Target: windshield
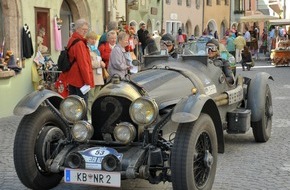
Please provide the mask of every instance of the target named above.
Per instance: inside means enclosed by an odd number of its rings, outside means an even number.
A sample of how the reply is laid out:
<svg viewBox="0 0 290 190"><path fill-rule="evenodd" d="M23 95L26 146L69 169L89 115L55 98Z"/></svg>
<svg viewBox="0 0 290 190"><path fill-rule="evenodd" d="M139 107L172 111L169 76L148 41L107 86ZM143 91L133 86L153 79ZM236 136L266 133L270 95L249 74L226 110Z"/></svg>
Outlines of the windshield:
<svg viewBox="0 0 290 190"><path fill-rule="evenodd" d="M184 46L183 50L183 55L190 55L203 56L207 56L208 54L208 52L206 44L208 40L205 38L198 38L200 39L190 41L184 44L183 46Z"/></svg>

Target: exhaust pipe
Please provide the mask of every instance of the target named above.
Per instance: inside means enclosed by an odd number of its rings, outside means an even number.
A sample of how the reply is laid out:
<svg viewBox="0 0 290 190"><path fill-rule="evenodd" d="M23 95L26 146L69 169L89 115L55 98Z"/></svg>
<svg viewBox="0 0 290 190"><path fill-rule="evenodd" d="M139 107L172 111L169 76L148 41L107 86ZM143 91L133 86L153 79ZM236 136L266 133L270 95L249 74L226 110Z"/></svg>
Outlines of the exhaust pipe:
<svg viewBox="0 0 290 190"><path fill-rule="evenodd" d="M115 171L119 169L120 169L120 161L115 155L109 154L105 156L102 161L102 169L108 171Z"/></svg>
<svg viewBox="0 0 290 190"><path fill-rule="evenodd" d="M70 153L67 157L65 161L65 165L73 169L82 168L80 169L85 169L85 161L81 154L77 152L74 152Z"/></svg>

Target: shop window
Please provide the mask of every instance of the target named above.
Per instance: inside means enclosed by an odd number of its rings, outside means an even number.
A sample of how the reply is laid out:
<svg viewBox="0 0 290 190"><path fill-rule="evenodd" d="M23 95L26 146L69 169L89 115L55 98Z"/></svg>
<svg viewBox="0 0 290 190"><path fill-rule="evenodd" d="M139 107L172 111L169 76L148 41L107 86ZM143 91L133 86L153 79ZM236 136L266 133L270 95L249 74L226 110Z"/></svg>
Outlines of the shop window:
<svg viewBox="0 0 290 190"><path fill-rule="evenodd" d="M191 6L191 0L186 0L186 6L189 7Z"/></svg>
<svg viewBox="0 0 290 190"><path fill-rule="evenodd" d="M219 5L221 5L221 0L216 0L216 4Z"/></svg>
<svg viewBox="0 0 290 190"><path fill-rule="evenodd" d="M36 40L35 38L36 44L36 50L41 52L44 55L49 55L51 50L50 43L51 39L50 38L50 16L49 9L43 8L35 8L35 18L36 24L35 29L36 27L35 35L36 33Z"/></svg>
<svg viewBox="0 0 290 190"><path fill-rule="evenodd" d="M182 0L178 0L178 5L182 5Z"/></svg>
<svg viewBox="0 0 290 190"><path fill-rule="evenodd" d="M229 0L225 0L225 5L229 5Z"/></svg>

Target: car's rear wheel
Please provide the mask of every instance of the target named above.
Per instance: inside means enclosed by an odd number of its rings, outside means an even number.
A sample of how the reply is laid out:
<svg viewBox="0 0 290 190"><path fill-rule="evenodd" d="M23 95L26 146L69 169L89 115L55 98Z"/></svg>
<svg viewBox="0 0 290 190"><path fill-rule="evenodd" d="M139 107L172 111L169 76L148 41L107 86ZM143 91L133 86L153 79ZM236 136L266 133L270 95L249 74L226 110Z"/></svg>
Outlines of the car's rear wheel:
<svg viewBox="0 0 290 190"><path fill-rule="evenodd" d="M177 130L172 151L171 163L172 183L174 190L193 190L197 189L202 190L211 189L214 181L216 171L217 161L217 139L214 125L212 119L206 114L201 114L196 122L192 123L181 124Z"/></svg>
<svg viewBox="0 0 290 190"><path fill-rule="evenodd" d="M265 94L263 105L261 109L262 111L262 115L260 120L256 122L252 122L251 124L253 132L254 137L256 142L267 142L271 135L272 126L272 122L273 110L271 93L268 83L266 86L264 96Z"/></svg>
<svg viewBox="0 0 290 190"><path fill-rule="evenodd" d="M46 107L40 106L35 112L29 115L24 116L21 121L18 127L15 138L14 147L14 161L16 172L21 182L27 187L33 189L50 189L58 185L63 176L63 173L51 173L47 170L46 163L53 155L58 153L60 149L58 143L60 140L65 138L65 127L59 119Z"/></svg>

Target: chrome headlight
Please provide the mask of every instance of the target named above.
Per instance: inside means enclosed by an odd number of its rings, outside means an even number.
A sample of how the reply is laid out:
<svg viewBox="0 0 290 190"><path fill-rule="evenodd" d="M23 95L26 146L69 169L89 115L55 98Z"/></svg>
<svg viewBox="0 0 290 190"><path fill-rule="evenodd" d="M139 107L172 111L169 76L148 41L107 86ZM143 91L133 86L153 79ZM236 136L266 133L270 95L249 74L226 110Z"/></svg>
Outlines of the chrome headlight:
<svg viewBox="0 0 290 190"><path fill-rule="evenodd" d="M86 121L79 121L75 123L71 129L71 134L74 140L78 141L79 142L83 142L90 139L92 136L94 132L94 130L91 124Z"/></svg>
<svg viewBox="0 0 290 190"><path fill-rule="evenodd" d="M146 125L150 124L156 119L158 112L158 107L156 102L155 101L145 97L141 97L137 99L130 105L130 107L129 111L131 119L136 123L140 125Z"/></svg>
<svg viewBox="0 0 290 190"><path fill-rule="evenodd" d="M123 123L119 123L115 128L113 133L116 140L117 141L126 144L134 140L136 136L136 131L135 127L131 124L127 122L121 122Z"/></svg>
<svg viewBox="0 0 290 190"><path fill-rule="evenodd" d="M68 121L73 122L79 121L85 117L87 108L86 109L86 104L83 98L80 97L75 95L71 95L69 96L61 102L60 107L60 111L61 113Z"/></svg>

